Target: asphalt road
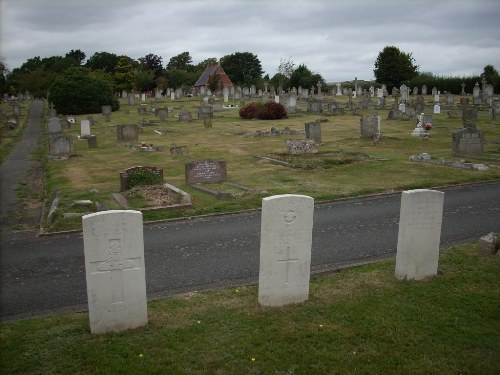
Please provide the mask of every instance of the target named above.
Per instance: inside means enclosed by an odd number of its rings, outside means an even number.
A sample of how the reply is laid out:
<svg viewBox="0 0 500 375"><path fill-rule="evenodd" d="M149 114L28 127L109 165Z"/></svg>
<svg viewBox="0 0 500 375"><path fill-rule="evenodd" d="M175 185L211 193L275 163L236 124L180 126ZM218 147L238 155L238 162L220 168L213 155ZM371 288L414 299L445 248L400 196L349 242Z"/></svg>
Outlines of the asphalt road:
<svg viewBox="0 0 500 375"><path fill-rule="evenodd" d="M152 299L187 291L220 288L253 283L258 280L260 221L260 211L244 213L170 221L144 225L146 275L148 298ZM85 310L87 305L83 251L82 232L42 237L37 237L25 232L3 235L0 261L1 280L0 319L6 320L58 312ZM397 243L400 197L399 193L373 197L351 199L315 205L312 256L312 272L318 273L395 256ZM445 248L458 243L478 240L481 236L493 231L500 231L500 181L489 183L438 189L445 192L445 202L441 241L441 247Z"/></svg>

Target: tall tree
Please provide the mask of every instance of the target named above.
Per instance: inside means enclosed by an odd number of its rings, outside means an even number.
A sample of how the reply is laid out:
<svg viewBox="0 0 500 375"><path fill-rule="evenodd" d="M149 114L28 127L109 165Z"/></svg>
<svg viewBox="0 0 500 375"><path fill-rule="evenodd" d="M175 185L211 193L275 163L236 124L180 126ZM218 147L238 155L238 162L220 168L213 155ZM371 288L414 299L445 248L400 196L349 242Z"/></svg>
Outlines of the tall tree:
<svg viewBox="0 0 500 375"><path fill-rule="evenodd" d="M133 79L134 87L140 92L145 92L150 90L155 87L156 84L154 75L152 71L148 70L149 71L139 71L135 73L134 80Z"/></svg>
<svg viewBox="0 0 500 375"><path fill-rule="evenodd" d="M107 52L97 52L89 58L85 65L85 67L95 70L100 69L112 74L114 74L114 69L118 62L119 58L116 54Z"/></svg>
<svg viewBox="0 0 500 375"><path fill-rule="evenodd" d="M415 61L411 53L403 52L394 46L386 46L379 54L375 62L375 66L374 73L377 83L385 84L389 90L393 87L399 87L401 84L406 83L417 75L418 71L418 65L415 65Z"/></svg>
<svg viewBox="0 0 500 375"><path fill-rule="evenodd" d="M189 53L190 52L182 52L182 53L176 56L172 57L166 67L166 70L179 70L192 71L194 67L192 64L192 59Z"/></svg>
<svg viewBox="0 0 500 375"><path fill-rule="evenodd" d="M140 70L145 71L149 71L153 72L155 79L159 77L164 75L162 64L162 59L161 57L151 53L143 57L138 59L140 64Z"/></svg>
<svg viewBox="0 0 500 375"><path fill-rule="evenodd" d="M213 57L212 58L208 58L195 65L195 71L200 73L198 74L201 74L207 67L212 66L218 64L218 62L217 58Z"/></svg>
<svg viewBox="0 0 500 375"><path fill-rule="evenodd" d="M485 78L487 82L494 85L498 84L500 80L499 74L498 72L493 65L490 64L485 66L482 75L481 73L481 78Z"/></svg>
<svg viewBox="0 0 500 375"><path fill-rule="evenodd" d="M277 70L277 74L273 77L273 81L276 81L277 81L278 85L284 88L289 85L290 78L295 69L294 70L295 65L290 56L290 58L285 59L281 58L280 63ZM272 83L275 84L274 82Z"/></svg>
<svg viewBox="0 0 500 375"><path fill-rule="evenodd" d="M220 60L220 64L228 76L235 85L247 85L257 84L260 80L263 73L261 63L257 56L249 52L236 52L236 53L222 57Z"/></svg>
<svg viewBox="0 0 500 375"><path fill-rule="evenodd" d="M65 55L66 58L69 58L75 61L78 66L83 65L83 61L85 60L86 56L86 54L82 51L79 49L75 50L72 50Z"/></svg>
<svg viewBox="0 0 500 375"><path fill-rule="evenodd" d="M324 80L321 75L317 73L313 73L305 64L300 64L293 72L290 77L290 86L298 88L300 86L308 89L312 87L316 87L318 82L324 83Z"/></svg>
<svg viewBox="0 0 500 375"><path fill-rule="evenodd" d="M115 67L115 72L113 76L116 86L116 90L120 91L132 89L133 85L134 75L132 64L129 58L125 57L121 57L116 66Z"/></svg>

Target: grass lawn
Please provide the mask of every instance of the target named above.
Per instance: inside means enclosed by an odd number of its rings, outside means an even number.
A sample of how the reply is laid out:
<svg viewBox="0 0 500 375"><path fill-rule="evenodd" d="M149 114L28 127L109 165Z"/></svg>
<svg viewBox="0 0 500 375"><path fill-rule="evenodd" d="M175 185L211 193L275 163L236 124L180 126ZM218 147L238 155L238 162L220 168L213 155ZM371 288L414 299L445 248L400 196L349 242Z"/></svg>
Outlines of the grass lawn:
<svg viewBox="0 0 500 375"><path fill-rule="evenodd" d="M500 178L500 157L498 153L500 138L500 121L494 121L483 111L477 123L478 128L483 131L487 142L484 156L491 160L470 159L474 162L494 165L498 167L484 171L470 171L408 161L410 156L426 152L434 158L461 159L451 157L451 133L462 128L461 119L449 119L446 113L433 115L434 125L429 141L409 136L416 124L416 120L387 120L388 110L392 103L388 102L387 110L377 110L382 117L382 138L378 144L371 139L360 138L360 117L349 113L339 116L326 116L305 113L305 106L298 106L304 113L281 120L244 120L239 118L237 109L215 112L212 128L204 129L203 120L196 119L199 99L189 98L177 101L166 99L156 103L148 100L148 107L172 107L175 111L169 114L167 122L150 126L142 126L138 141L164 148L162 152L139 152L117 142L116 124L133 124L154 119L154 115L138 115L137 106L130 106L122 100L120 110L113 113L109 123L99 114L93 115L98 124L91 126L91 133L97 136L98 148L89 149L86 141L75 140L80 131L80 121L88 116L76 116L76 125L64 132L73 136L77 155L65 161L48 161L44 167L47 199L53 190L60 189L60 212L52 223L45 223L47 232L81 228L81 218L62 219L62 212L72 212L71 202L76 199L90 199L108 205L112 210L121 208L111 195L120 189L119 172L134 166L151 165L164 169L164 181L192 194L193 209L144 213L144 220L151 220L239 210L260 207L262 196L290 193L310 195L317 201L377 192L389 192L417 188L423 188ZM258 191L265 190L265 194L253 193L239 194L237 198L222 200L198 191L184 184L185 163L203 159L226 160L229 182L245 185ZM319 148L321 154L315 159L300 164L303 168L289 168L256 157L287 153L286 139L305 139L305 134L266 136L256 137L257 131L267 132L273 127L304 131L304 124L324 117L321 128L323 144ZM194 120L189 123L180 122L176 116L184 105L193 115ZM172 157L169 150L172 144L187 147L189 155ZM432 97L426 97L427 109L432 107ZM366 155L370 157L353 159L353 155ZM50 207L50 200L46 199L46 213ZM324 157L333 153L335 161ZM156 134L155 130L161 130L163 135ZM131 209L142 208L132 204ZM365 114L377 112L369 109ZM216 185L210 188L223 188Z"/></svg>
<svg viewBox="0 0 500 375"><path fill-rule="evenodd" d="M249 286L236 289L186 294L148 303L149 324L142 328L116 334L90 335L87 313L53 316L0 324L0 356L2 373L9 374L441 374L500 374L500 281L500 257L482 254L473 243L442 251L438 276L419 282L399 281L394 278L394 260L386 261L313 277L308 302L279 308L262 308L257 303L257 286Z"/></svg>

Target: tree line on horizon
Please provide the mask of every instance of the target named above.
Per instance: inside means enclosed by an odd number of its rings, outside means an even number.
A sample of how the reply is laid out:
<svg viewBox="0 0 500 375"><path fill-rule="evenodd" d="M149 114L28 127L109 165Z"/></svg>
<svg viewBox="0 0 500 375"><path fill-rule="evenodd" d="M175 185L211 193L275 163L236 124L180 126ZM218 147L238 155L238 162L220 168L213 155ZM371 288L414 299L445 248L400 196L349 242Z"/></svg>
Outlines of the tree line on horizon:
<svg viewBox="0 0 500 375"><path fill-rule="evenodd" d="M265 82L276 88L280 86L284 89L301 86L305 88L315 87L320 81L324 92L332 89L324 80L321 74L312 72L305 64L296 65L291 58L281 59L275 74L271 77L263 72L261 63L257 55L249 52L238 52L218 58L213 57L194 64L190 52L183 52L171 58L164 67L162 57L151 53L137 59L108 52L96 52L86 60L86 53L77 49L70 51L63 56L53 56L45 58L38 56L29 59L19 67L9 71L0 58L0 93L12 95L28 92L35 97L47 98L53 84L64 80L64 78L88 76L108 86L112 93L124 91L150 92L155 89L182 88L188 92L198 78L208 66L220 64L234 85L247 86L254 85L259 88L264 88ZM498 71L491 65L485 66L481 75L466 77L448 77L436 76L429 72L420 72L411 53L405 52L394 46L386 46L378 55L374 65L375 84L385 84L389 90L404 83L410 88L424 85L457 94L461 92L463 82L467 92L471 93L475 83L485 79L489 83L493 84L496 92L500 91L500 81ZM371 83L363 82L367 89ZM353 87L352 82L343 86Z"/></svg>

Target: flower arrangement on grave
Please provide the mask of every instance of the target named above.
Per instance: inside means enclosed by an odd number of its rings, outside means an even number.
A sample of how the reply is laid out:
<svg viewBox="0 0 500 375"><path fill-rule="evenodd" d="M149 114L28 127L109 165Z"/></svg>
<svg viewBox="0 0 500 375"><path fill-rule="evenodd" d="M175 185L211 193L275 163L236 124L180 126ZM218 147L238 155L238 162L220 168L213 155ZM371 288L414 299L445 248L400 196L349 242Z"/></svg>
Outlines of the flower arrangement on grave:
<svg viewBox="0 0 500 375"><path fill-rule="evenodd" d="M428 122L422 125L424 126L422 126L426 131L430 131L432 128L432 123Z"/></svg>

